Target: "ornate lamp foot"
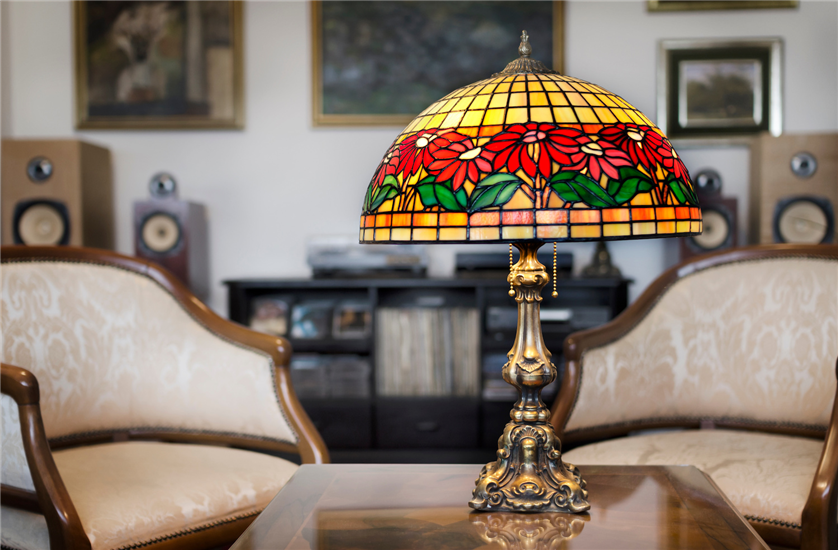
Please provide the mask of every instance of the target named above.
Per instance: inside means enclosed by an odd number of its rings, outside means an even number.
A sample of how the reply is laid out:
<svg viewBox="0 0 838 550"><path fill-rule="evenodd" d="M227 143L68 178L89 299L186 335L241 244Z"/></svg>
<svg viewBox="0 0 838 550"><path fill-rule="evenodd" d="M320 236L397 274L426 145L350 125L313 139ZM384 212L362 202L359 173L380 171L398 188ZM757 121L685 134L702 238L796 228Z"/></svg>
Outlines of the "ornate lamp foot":
<svg viewBox="0 0 838 550"><path fill-rule="evenodd" d="M560 445L549 422L550 413L540 398L541 390L556 378L556 369L550 360L551 356L543 341L540 324L540 292L550 279L543 265L538 262L536 253L542 242L529 242L515 243L521 252L520 260L513 268L509 276L518 304L518 325L515 343L503 368L504 379L519 390L520 396L510 414L512 421L507 424L499 441L498 461L485 465L477 480L470 506L476 510L534 512L559 512L580 513L590 509L584 483L575 465L562 463Z"/></svg>

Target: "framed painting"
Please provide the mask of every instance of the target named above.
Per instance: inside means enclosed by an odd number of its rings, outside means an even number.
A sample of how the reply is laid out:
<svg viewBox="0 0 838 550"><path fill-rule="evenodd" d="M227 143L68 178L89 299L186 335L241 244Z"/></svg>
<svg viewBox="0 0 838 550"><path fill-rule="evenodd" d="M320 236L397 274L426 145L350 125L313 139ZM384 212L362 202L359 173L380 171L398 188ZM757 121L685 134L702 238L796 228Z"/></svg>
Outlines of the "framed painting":
<svg viewBox="0 0 838 550"><path fill-rule="evenodd" d="M504 69L505 65L516 58L522 29L528 32L533 50L533 57L561 72L563 68L563 2L467 1L315 1L311 3L313 70L313 121L315 125L405 125L430 104L459 87L487 78Z"/></svg>
<svg viewBox="0 0 838 550"><path fill-rule="evenodd" d="M191 1L74 1L76 89L76 127L80 129L151 129L242 128L244 124L243 101L242 1Z"/></svg>
<svg viewBox="0 0 838 550"><path fill-rule="evenodd" d="M670 138L709 137L726 137L751 135L766 131L778 136L782 131L781 65L782 53L782 40L768 39L725 41L691 40L665 40L660 43L658 74L658 124Z"/></svg>
<svg viewBox="0 0 838 550"><path fill-rule="evenodd" d="M762 9L791 8L796 8L799 4L799 0L647 0L647 7L649 12L669 11L725 10Z"/></svg>

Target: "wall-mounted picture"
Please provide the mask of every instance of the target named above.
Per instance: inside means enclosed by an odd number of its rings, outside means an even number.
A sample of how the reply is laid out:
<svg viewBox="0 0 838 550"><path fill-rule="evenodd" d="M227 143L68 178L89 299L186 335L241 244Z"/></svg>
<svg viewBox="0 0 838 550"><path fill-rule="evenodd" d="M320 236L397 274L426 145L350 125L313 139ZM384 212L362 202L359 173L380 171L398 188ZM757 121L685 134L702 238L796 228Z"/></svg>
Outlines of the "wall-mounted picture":
<svg viewBox="0 0 838 550"><path fill-rule="evenodd" d="M507 63L517 58L522 29L528 32L533 50L532 57L559 71L563 70L563 2L473 1L341 1L311 2L313 49L313 120L315 125L405 125L430 104L454 90L502 71Z"/></svg>
<svg viewBox="0 0 838 550"><path fill-rule="evenodd" d="M721 41L669 40L661 42L658 72L658 122L670 138L701 137L724 137L753 134L766 131L778 136L782 132L781 91L781 57L782 41L778 39L763 40Z"/></svg>
<svg viewBox="0 0 838 550"><path fill-rule="evenodd" d="M661 11L726 10L761 9L794 8L798 7L800 0L647 0L648 11L652 12Z"/></svg>
<svg viewBox="0 0 838 550"><path fill-rule="evenodd" d="M242 2L224 1L78 1L74 3L76 83L76 127L82 129L132 129L243 128Z"/></svg>

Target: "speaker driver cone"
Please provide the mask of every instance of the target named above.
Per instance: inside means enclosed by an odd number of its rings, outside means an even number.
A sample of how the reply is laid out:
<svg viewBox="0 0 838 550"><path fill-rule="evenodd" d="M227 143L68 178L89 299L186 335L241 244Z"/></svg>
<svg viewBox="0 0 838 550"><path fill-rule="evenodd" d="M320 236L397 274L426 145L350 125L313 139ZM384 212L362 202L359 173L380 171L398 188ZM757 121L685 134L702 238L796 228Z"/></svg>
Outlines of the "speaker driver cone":
<svg viewBox="0 0 838 550"><path fill-rule="evenodd" d="M703 232L690 238L696 247L705 251L715 250L725 244L731 236L731 227L729 219L722 213L716 210L705 209L702 213L703 221Z"/></svg>
<svg viewBox="0 0 838 550"><path fill-rule="evenodd" d="M159 253L165 253L174 249L180 241L181 235L181 229L178 223L172 216L162 213L158 213L150 216L144 220L141 229L142 242L145 247L154 252Z"/></svg>
<svg viewBox="0 0 838 550"><path fill-rule="evenodd" d="M781 242L791 243L812 244L827 242L832 225L829 213L819 204L810 200L798 200L788 204L778 212L777 221L777 229Z"/></svg>
<svg viewBox="0 0 838 550"><path fill-rule="evenodd" d="M17 223L17 232L22 243L28 245L54 245L63 244L67 231L67 226L65 218L59 210L52 205L44 203L37 203L25 209L19 217Z"/></svg>

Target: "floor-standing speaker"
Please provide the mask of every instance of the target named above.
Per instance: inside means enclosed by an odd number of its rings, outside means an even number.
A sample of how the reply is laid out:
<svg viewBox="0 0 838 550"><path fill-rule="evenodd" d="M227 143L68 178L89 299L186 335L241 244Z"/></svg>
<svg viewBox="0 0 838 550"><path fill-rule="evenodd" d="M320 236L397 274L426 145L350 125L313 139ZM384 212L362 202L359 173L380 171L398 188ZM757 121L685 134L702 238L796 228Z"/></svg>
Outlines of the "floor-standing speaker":
<svg viewBox="0 0 838 550"><path fill-rule="evenodd" d="M114 228L111 155L107 149L77 140L19 140L3 139L2 144L2 168L0 172L0 182L2 210L2 244L51 245L70 245L112 249L114 245Z"/></svg>
<svg viewBox="0 0 838 550"><path fill-rule="evenodd" d="M750 230L753 239L760 243L830 243L836 240L835 212L838 207L838 134L811 134L772 136L765 134L755 140L752 147L752 165Z"/></svg>
<svg viewBox="0 0 838 550"><path fill-rule="evenodd" d="M722 197L722 181L720 176L715 170L702 170L695 176L694 181L702 213L703 233L680 239L680 256L682 261L696 255L727 249L737 245L737 214L738 202L735 197Z"/></svg>
<svg viewBox="0 0 838 550"><path fill-rule="evenodd" d="M154 176L150 183L151 200L134 202L135 254L139 257L151 260L164 266L184 282L198 296L205 299L209 296L209 249L206 210L204 205L178 199L176 182L171 175L163 173Z"/></svg>

